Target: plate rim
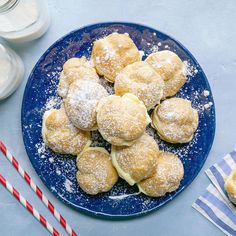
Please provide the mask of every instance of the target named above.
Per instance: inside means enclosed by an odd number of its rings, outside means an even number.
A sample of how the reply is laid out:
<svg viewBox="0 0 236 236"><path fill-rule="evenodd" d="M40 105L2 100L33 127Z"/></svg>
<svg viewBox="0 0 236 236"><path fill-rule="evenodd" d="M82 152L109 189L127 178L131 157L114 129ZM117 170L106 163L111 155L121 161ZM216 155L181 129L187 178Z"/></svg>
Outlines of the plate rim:
<svg viewBox="0 0 236 236"><path fill-rule="evenodd" d="M200 64L189 50L180 42L170 35L162 31L156 29L147 25L133 22L117 21L109 21L107 22L101 22L88 24L73 30L67 33L60 37L45 50L41 55L32 69L27 79L22 100L21 109L21 128L23 141L26 152L32 166L37 175L50 192L59 200L66 204L67 207L70 207L77 211L84 213L87 215L92 216L109 219L122 220L129 218L135 218L142 215L146 215L149 213L151 213L165 205L181 194L185 189L187 189L201 171L212 148L214 142L216 129L216 119L215 102L213 94L208 80ZM75 205L69 201L60 196L54 191L52 191L50 187L46 181L42 178L37 169L34 163L29 156L30 156L27 147L26 139L24 134L23 115L25 108L24 102L26 97L26 91L30 88L32 83L32 79L30 80L35 70L41 62L47 53L59 42L64 40L68 36L78 31L83 30L87 28L94 27L106 27L114 24L117 24L129 26L143 27L150 30L158 32L166 36L180 45L196 64L198 64L203 76L212 96L213 104L212 106L213 110L214 123L213 125L212 140L204 157L204 158L199 166L199 171L194 174L190 181L169 198L164 201L160 204L150 209L135 213L127 214L113 214L105 213L94 211L85 207Z"/></svg>

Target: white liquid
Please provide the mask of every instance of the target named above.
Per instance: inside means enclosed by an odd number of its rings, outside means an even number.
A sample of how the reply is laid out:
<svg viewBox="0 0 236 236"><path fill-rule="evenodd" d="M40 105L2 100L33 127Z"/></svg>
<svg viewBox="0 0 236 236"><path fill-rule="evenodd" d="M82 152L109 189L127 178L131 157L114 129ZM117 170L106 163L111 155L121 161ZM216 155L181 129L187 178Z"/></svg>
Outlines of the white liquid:
<svg viewBox="0 0 236 236"><path fill-rule="evenodd" d="M37 7L37 2L34 0L27 1L23 0L24 1L19 1L19 2L15 8L4 14L0 17L0 31L5 32L12 32L21 30L27 27L36 22L39 16L39 13Z"/></svg>
<svg viewBox="0 0 236 236"><path fill-rule="evenodd" d="M24 72L24 66L22 61L18 55L15 52L8 48L0 44L0 100L4 99L13 93L17 88L20 84L23 78Z"/></svg>
<svg viewBox="0 0 236 236"><path fill-rule="evenodd" d="M9 77L11 69L11 64L8 60L4 58L0 58L0 94L5 90L9 80Z"/></svg>
<svg viewBox="0 0 236 236"><path fill-rule="evenodd" d="M33 40L43 35L47 30L50 24L50 20L46 3L44 0L40 0L40 5L37 0L20 0L18 4L14 9L10 11L5 14L0 15L0 35L6 39L10 41L16 42L24 42Z"/></svg>

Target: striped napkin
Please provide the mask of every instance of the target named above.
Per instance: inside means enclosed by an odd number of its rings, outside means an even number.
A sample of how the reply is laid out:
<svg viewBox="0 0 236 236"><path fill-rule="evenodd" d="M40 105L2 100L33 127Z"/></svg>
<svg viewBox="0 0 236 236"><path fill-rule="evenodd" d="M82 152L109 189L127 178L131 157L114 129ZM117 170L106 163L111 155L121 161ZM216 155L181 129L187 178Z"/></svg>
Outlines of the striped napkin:
<svg viewBox="0 0 236 236"><path fill-rule="evenodd" d="M230 202L224 189L224 178L229 175L232 170L236 167L236 151L233 151L225 156L220 162L215 164L205 171L212 183L208 187L203 195L198 198L192 206L210 221L214 224L220 229L228 236L236 236L236 206Z"/></svg>

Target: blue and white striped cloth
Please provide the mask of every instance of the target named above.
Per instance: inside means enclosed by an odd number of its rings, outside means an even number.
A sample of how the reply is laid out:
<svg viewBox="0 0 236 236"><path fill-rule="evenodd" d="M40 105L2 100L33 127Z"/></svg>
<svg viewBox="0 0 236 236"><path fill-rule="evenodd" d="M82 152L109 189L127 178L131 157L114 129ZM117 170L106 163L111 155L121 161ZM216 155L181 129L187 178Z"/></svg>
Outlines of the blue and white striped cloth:
<svg viewBox="0 0 236 236"><path fill-rule="evenodd" d="M233 151L225 156L220 162L215 164L205 171L212 183L208 187L203 195L198 198L192 206L210 221L223 231L226 235L231 236L236 236L236 206L230 202L224 189L224 178L230 174L232 170L236 168L236 151Z"/></svg>

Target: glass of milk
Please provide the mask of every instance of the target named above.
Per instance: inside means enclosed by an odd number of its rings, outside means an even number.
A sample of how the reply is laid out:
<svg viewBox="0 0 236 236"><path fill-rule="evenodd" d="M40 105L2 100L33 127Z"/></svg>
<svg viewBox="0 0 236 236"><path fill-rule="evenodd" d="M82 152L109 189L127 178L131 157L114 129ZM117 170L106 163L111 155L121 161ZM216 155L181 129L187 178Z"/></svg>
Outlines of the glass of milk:
<svg viewBox="0 0 236 236"><path fill-rule="evenodd" d="M24 72L24 68L22 60L20 58L14 51L0 43L0 100L3 100L14 92L20 84L23 78Z"/></svg>
<svg viewBox="0 0 236 236"><path fill-rule="evenodd" d="M47 5L46 0L0 0L0 36L10 41L17 42L24 42L33 40L40 37L46 32L48 28L50 23L50 19Z"/></svg>

